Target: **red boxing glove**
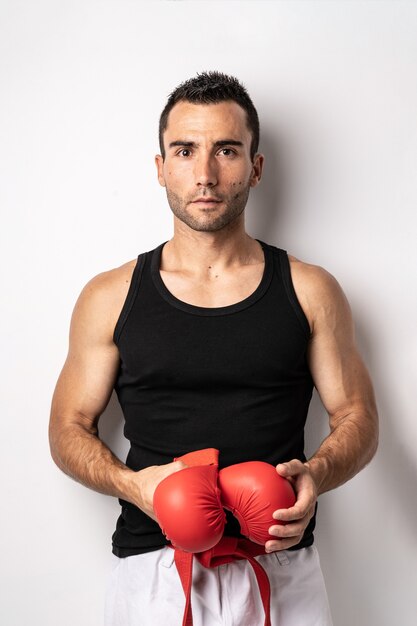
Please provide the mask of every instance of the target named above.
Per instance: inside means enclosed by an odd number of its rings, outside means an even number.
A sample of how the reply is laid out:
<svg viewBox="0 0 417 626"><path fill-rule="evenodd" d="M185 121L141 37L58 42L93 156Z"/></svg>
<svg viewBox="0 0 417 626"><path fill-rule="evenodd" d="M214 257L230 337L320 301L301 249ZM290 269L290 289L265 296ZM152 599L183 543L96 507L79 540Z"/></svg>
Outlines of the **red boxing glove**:
<svg viewBox="0 0 417 626"><path fill-rule="evenodd" d="M272 517L273 512L279 509L288 508L295 504L296 498L292 487L289 481L278 474L274 466L264 462L253 461L236 464L222 469L219 473L219 484L221 495L222 506L231 511L238 520L240 524L242 534L255 543L264 544L267 540L277 538L269 534L268 529L273 525L282 523Z"/></svg>
<svg viewBox="0 0 417 626"><path fill-rule="evenodd" d="M194 465L172 474L160 482L154 493L153 506L158 522L164 533L171 541L174 546L186 552L200 552L210 549L218 543L222 537L226 520L226 516L221 504L219 490L217 486L218 468L218 450L209 449L189 454L174 460L182 460L189 465Z"/></svg>
<svg viewBox="0 0 417 626"><path fill-rule="evenodd" d="M254 461L236 464L225 468L218 472L218 450L208 449L184 455L178 459L190 466L169 476L159 483L155 491L153 505L158 522L164 533L175 547L187 552L202 552L215 546L222 537L226 521L225 513L223 507L231 511L239 521L242 534L255 543L262 544L275 537L269 534L268 530L272 525L283 523L274 519L272 515L275 510L293 506L296 500L295 494L289 481L279 475L273 465L263 462Z"/></svg>

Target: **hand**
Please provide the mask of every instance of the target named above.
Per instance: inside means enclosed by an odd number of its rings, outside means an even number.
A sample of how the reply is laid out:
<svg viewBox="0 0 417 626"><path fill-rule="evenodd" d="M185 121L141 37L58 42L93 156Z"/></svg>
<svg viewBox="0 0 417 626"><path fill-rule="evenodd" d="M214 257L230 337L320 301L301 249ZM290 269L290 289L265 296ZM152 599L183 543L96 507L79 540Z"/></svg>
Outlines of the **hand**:
<svg viewBox="0 0 417 626"><path fill-rule="evenodd" d="M317 488L308 467L299 460L291 460L289 462L277 465L276 469L279 475L288 479L291 483L294 489L297 499L293 507L278 510L273 513L273 518L285 522L285 525L274 525L269 528L269 533L276 536L277 539L266 542L265 547L266 552L270 552L287 549L299 543L308 524L314 514L317 497Z"/></svg>
<svg viewBox="0 0 417 626"><path fill-rule="evenodd" d="M187 465L181 461L176 461L167 464L156 466L151 466L139 471L134 474L133 480L136 484L136 488L139 493L138 502L134 503L150 517L157 522L153 507L153 501L154 493L158 484L168 476L187 467Z"/></svg>

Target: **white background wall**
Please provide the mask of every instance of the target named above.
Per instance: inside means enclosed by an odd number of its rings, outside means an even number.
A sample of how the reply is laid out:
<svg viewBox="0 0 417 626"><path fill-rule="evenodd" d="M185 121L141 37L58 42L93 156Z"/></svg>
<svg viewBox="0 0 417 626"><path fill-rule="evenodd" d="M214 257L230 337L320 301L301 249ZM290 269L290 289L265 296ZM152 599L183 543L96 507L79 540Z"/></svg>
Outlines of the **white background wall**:
<svg viewBox="0 0 417 626"><path fill-rule="evenodd" d="M416 376L417 336L416 264L417 140L417 6L416 2L184 2L0 0L0 162L2 326L1 475L1 623L10 626L99 626L112 534L119 509L116 501L86 489L59 473L48 455L47 428L51 395L66 354L70 312L83 285L95 274L120 264L171 237L171 216L163 189L157 183L152 156L157 152L157 121L169 92L180 82L202 70L215 69L238 76L249 89L261 119L266 169L262 185L252 192L247 212L249 233L330 270L343 286L353 308L360 347L374 380L381 417L381 441L378 455L371 465L348 484L321 498L317 536L336 626L411 626L417 622L416 482L417 466ZM120 411L113 399L102 419L102 434L118 454L125 454ZM326 430L326 416L315 398L308 423L308 448L311 452Z"/></svg>

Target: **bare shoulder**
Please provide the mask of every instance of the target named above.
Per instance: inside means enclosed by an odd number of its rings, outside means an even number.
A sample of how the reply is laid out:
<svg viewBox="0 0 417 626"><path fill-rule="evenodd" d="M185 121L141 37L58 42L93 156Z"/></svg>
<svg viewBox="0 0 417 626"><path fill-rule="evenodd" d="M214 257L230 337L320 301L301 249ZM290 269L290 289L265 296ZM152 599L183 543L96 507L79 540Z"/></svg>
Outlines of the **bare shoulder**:
<svg viewBox="0 0 417 626"><path fill-rule="evenodd" d="M325 323L328 325L335 326L342 321L348 321L350 318L350 308L346 297L339 283L334 276L321 266L310 264L302 261L293 256L289 255L291 274L295 292L310 324L311 331L319 323Z"/></svg>
<svg viewBox="0 0 417 626"><path fill-rule="evenodd" d="M82 289L75 305L72 317L72 326L84 326L93 324L96 332L105 333L108 337L112 337L114 328L128 293L137 259L133 259L116 268L99 273L88 281Z"/></svg>
<svg viewBox="0 0 417 626"><path fill-rule="evenodd" d="M135 259L125 263L118 267L99 273L88 281L80 293L86 297L98 297L103 296L116 298L127 294L137 260Z"/></svg>

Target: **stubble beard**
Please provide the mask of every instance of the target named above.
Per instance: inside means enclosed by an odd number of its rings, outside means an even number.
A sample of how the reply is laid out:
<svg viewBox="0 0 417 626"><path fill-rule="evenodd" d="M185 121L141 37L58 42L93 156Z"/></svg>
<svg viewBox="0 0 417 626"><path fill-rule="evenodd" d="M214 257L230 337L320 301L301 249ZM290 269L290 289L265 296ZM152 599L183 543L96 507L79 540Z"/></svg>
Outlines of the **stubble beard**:
<svg viewBox="0 0 417 626"><path fill-rule="evenodd" d="M250 185L248 185L230 198L223 199L223 205L221 214L217 214L210 209L204 210L203 208L199 209L198 216L193 215L187 208L190 201L186 201L174 192L166 188L166 192L169 205L174 215L193 230L201 232L213 232L221 230L230 224L242 214L246 206L250 190Z"/></svg>

